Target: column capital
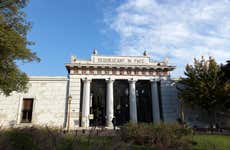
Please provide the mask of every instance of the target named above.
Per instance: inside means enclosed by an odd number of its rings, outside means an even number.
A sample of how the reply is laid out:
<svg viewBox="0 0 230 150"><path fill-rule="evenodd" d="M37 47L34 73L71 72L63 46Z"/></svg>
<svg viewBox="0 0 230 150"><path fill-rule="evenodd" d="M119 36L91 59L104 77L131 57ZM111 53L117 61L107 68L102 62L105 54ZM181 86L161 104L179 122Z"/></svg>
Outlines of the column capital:
<svg viewBox="0 0 230 150"><path fill-rule="evenodd" d="M158 77L156 78L154 78L149 81L151 82L156 82L162 80Z"/></svg>
<svg viewBox="0 0 230 150"><path fill-rule="evenodd" d="M112 83L116 80L112 78L108 78L106 79L105 79L107 83L111 83L112 81Z"/></svg>
<svg viewBox="0 0 230 150"><path fill-rule="evenodd" d="M165 76L161 76L160 79L161 80L167 80L169 78Z"/></svg>
<svg viewBox="0 0 230 150"><path fill-rule="evenodd" d="M127 82L131 83L135 83L139 80L135 79L132 78L127 80L129 81Z"/></svg>
<svg viewBox="0 0 230 150"><path fill-rule="evenodd" d="M83 78L81 79L85 82L91 82L92 80L92 79L85 77L87 78Z"/></svg>

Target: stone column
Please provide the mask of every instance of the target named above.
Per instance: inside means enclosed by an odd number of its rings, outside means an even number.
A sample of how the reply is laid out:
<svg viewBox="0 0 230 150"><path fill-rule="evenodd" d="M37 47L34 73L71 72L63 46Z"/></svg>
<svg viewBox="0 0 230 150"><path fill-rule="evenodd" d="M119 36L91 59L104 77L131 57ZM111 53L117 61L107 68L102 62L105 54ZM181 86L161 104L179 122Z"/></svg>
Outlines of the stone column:
<svg viewBox="0 0 230 150"><path fill-rule="evenodd" d="M156 123L160 123L160 115L159 102L159 98L157 86L157 80L152 80L151 83L152 102L152 106L153 122Z"/></svg>
<svg viewBox="0 0 230 150"><path fill-rule="evenodd" d="M114 116L114 103L113 88L113 84L114 80L108 79L107 82L107 86L106 101L106 118L107 116L106 121L106 126L111 127L113 126L112 121L112 120Z"/></svg>
<svg viewBox="0 0 230 150"><path fill-rule="evenodd" d="M87 127L85 128L89 127L89 122L90 106L90 84L91 80L86 78L86 79L83 80L84 84L83 82L84 86L83 84L83 98L82 113L82 127Z"/></svg>
<svg viewBox="0 0 230 150"><path fill-rule="evenodd" d="M135 85L136 81L134 80L130 80L129 83L129 97L130 107L129 105L130 111L130 121L134 123L137 123L137 112L136 97L136 89Z"/></svg>

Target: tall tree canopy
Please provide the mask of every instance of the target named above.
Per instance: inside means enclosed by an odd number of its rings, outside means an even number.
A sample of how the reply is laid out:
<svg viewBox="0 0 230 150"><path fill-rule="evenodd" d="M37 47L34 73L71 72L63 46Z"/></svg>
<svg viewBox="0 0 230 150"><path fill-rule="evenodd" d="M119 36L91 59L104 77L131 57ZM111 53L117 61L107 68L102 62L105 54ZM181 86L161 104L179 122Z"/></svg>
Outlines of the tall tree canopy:
<svg viewBox="0 0 230 150"><path fill-rule="evenodd" d="M182 85L179 89L179 98L186 104L197 107L207 111L210 115L211 116L210 123L213 124L215 120L215 113L219 111L224 112L222 111L227 111L230 107L230 80L225 80L225 75L221 68L216 62L213 58L210 57L207 61L203 57L199 60L200 59L194 59L194 64L192 65L187 65L185 71L185 75L186 77L181 79L179 83Z"/></svg>
<svg viewBox="0 0 230 150"><path fill-rule="evenodd" d="M30 30L31 26L30 22L27 22L25 18L25 14L22 10L28 2L28 0L16 0L9 3L5 3L4 7L0 7L0 89L5 95L9 95L13 91L19 91L17 92L25 91L27 88L28 78L26 74L19 69L16 63L18 61L27 62L36 61L40 61L36 54L31 51L28 47L28 45L34 44L28 40L26 36L28 31ZM0 4L4 2L4 0L0 0Z"/></svg>

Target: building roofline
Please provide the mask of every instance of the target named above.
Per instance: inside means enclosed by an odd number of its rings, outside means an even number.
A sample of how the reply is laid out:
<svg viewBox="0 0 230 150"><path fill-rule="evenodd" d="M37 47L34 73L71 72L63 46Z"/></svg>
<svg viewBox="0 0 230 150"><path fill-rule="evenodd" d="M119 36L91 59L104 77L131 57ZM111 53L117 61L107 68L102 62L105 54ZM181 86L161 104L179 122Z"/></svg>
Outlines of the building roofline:
<svg viewBox="0 0 230 150"><path fill-rule="evenodd" d="M93 56L106 57L139 57L152 58L148 55L146 56L140 55L134 56L136 55L127 56L129 55L100 55L96 54L98 55L90 55Z"/></svg>
<svg viewBox="0 0 230 150"><path fill-rule="evenodd" d="M69 79L67 77L63 76L29 76L29 81L66 81Z"/></svg>
<svg viewBox="0 0 230 150"><path fill-rule="evenodd" d="M175 69L176 67L177 66L167 65L159 65L145 64L141 65L143 64L124 64L126 65L122 64L92 64L94 63L90 64L86 64L74 63L66 63L65 66L67 68L72 67L76 67L74 66L79 67L110 67L114 68L112 67L118 68L116 67L121 68L125 68L123 67L128 68L151 68L155 69L160 68L158 69L165 68L171 68Z"/></svg>

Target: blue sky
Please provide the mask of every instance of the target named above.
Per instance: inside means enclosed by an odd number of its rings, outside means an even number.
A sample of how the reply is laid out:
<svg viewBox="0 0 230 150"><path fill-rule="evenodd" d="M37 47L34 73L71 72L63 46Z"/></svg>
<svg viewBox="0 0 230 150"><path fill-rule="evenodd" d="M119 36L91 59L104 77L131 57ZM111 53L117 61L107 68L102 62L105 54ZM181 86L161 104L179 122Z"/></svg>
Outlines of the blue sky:
<svg viewBox="0 0 230 150"><path fill-rule="evenodd" d="M102 1L98 2L91 0L69 0L65 2L61 1L52 0L46 1L48 0L31 0L29 4L26 9L27 17L33 24L32 30L28 35L28 39L33 41L37 44L31 47L33 51L35 51L42 60L40 63L36 63L20 64L21 68L30 75L66 75L64 64L68 62L71 54L76 54L80 58L84 59L88 59L93 49L96 48L103 54L113 54L116 47L116 38L114 33L112 33L108 36L102 32L105 27L105 23L103 20L103 4L105 8L107 4Z"/></svg>
<svg viewBox="0 0 230 150"><path fill-rule="evenodd" d="M32 48L42 60L40 63L19 64L21 69L30 75L66 75L67 73L63 64L69 61L70 54L76 54L78 58L85 59L89 59L93 49L97 47L99 54L112 55L141 55L145 49L154 60L163 60L168 57L170 63L178 67L173 73L174 77L183 75L184 65L192 62L193 58L203 56L207 57L211 56L215 57L218 62L221 63L230 58L230 2L227 0L220 0L216 1L212 0L69 0L65 1L49 0L31 0L26 9L27 17L33 24L32 31L28 34L28 38L36 43Z"/></svg>

